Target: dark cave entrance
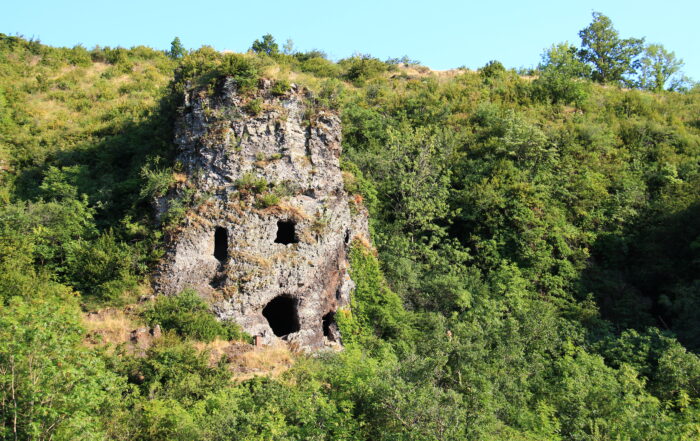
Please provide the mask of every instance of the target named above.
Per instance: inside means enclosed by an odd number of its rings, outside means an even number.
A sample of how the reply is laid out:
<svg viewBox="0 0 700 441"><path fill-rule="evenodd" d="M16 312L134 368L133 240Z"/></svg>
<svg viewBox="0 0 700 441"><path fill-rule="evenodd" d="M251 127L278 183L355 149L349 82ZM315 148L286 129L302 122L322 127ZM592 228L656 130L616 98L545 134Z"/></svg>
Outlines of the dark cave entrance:
<svg viewBox="0 0 700 441"><path fill-rule="evenodd" d="M298 304L297 300L289 296L283 295L275 298L268 303L263 310L263 315L267 320L275 335L279 337L282 337L300 330L300 326L297 308Z"/></svg>
<svg viewBox="0 0 700 441"><path fill-rule="evenodd" d="M222 263L226 261L228 257L228 232L225 228L221 227L217 227L215 231L214 238L214 257Z"/></svg>
<svg viewBox="0 0 700 441"><path fill-rule="evenodd" d="M286 245L292 243L298 243L298 239L295 230L296 222L289 220L281 220L276 223L278 228L275 243L280 243Z"/></svg>
<svg viewBox="0 0 700 441"><path fill-rule="evenodd" d="M339 331L337 325L335 321L335 311L330 311L322 317L323 334L328 340L336 342L339 341Z"/></svg>

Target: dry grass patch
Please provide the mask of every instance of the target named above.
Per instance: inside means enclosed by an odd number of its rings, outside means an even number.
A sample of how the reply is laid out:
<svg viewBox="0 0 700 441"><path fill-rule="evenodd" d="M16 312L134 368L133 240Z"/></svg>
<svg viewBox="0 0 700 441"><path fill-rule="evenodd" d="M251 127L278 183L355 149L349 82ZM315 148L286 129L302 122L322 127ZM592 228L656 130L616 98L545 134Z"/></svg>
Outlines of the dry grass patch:
<svg viewBox="0 0 700 441"><path fill-rule="evenodd" d="M84 314L83 319L83 324L86 330L87 336L87 342L89 345L120 344L129 342L131 331L143 325L137 315L133 312L136 307L132 306L124 309L109 308L94 312Z"/></svg>
<svg viewBox="0 0 700 441"><path fill-rule="evenodd" d="M256 347L245 342L216 339L210 343L194 342L193 346L200 352L208 352L210 365L215 365L224 359L232 373L232 379L236 381L243 381L258 376L277 377L292 367L295 359L294 353L286 343L278 342L272 345Z"/></svg>
<svg viewBox="0 0 700 441"><path fill-rule="evenodd" d="M234 380L239 381L243 381L258 376L277 377L292 367L294 363L294 355L287 344L279 342L269 346L256 347L250 346L252 349L242 353L230 356L229 360Z"/></svg>

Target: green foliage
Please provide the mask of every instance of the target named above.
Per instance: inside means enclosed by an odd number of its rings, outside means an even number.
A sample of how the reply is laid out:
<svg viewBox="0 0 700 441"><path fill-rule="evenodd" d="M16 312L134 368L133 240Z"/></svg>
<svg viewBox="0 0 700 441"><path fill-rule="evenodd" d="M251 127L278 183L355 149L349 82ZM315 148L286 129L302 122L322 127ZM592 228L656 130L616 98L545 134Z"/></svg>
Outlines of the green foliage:
<svg viewBox="0 0 700 441"><path fill-rule="evenodd" d="M117 241L111 229L93 241L79 240L66 244L66 261L67 267L65 275L66 281L85 295L93 297L100 301L112 304L118 304L123 301L126 292L134 292L137 286L137 279L134 273L135 257L132 250L125 244Z"/></svg>
<svg viewBox="0 0 700 441"><path fill-rule="evenodd" d="M348 80L357 85L362 85L367 81L375 77L388 70L387 64L376 58L366 54L364 55L357 55L340 61L339 65L346 69L344 77Z"/></svg>
<svg viewBox="0 0 700 441"><path fill-rule="evenodd" d="M643 45L644 39L631 38L621 39L618 32L614 28L610 19L606 16L598 12L593 12L593 21L584 29L579 32L582 42L582 47L580 51L580 56L583 61L591 64L593 71L592 76L593 80L605 84L609 83L618 84L628 81L625 75L634 75L638 66L636 58L644 50Z"/></svg>
<svg viewBox="0 0 700 441"><path fill-rule="evenodd" d="M547 50L533 82L493 61L476 73L464 71L448 76L405 71L404 60L381 61L360 55L335 63L318 51L278 54L272 38L261 40L258 53L222 54L207 46L178 57L148 48L51 48L34 41L0 35L0 373L1 438L13 438L13 408L20 409L17 439L222 440L226 439L431 440L687 440L698 439L700 386L699 268L700 134L698 93L656 93L605 87L587 81L631 81L637 40L621 40L606 17L596 13L579 52L566 43ZM335 313L346 351L296 358L296 365L281 377L232 382L226 358L217 363L192 340L247 339L233 324L216 321L206 302L191 290L146 304L141 317L167 331L142 355L118 350L108 357L84 346L77 302L88 311L133 300L135 289L160 254L161 237L207 196L192 187L171 185L177 168L172 140L175 111L186 89L216 95L229 77L247 101L262 106L255 94L261 72L277 72L272 94L288 94L290 77L312 91L311 108L337 110L343 122L342 177L354 212L369 208L372 248L360 237L348 247L354 284L351 306ZM272 184L250 172L236 182L238 192L262 209L298 193L294 183ZM669 53L649 51L642 72L645 88L657 88L655 69L676 65ZM169 208L160 224L151 218L151 199L167 195ZM22 386L18 401L9 400L13 384ZM320 216L311 228L322 229L330 225ZM277 156L259 155L259 161L277 161ZM662 86L672 88L678 73Z"/></svg>
<svg viewBox="0 0 700 441"><path fill-rule="evenodd" d="M140 196L145 199L150 199L156 197L164 196L174 183L173 171L169 168L158 168L153 164L148 164L141 169L141 178L145 181L140 192Z"/></svg>
<svg viewBox="0 0 700 441"><path fill-rule="evenodd" d="M245 104L244 109L248 114L255 116L259 116L262 112L263 108L262 107L263 102L260 98L256 98L250 100Z"/></svg>
<svg viewBox="0 0 700 441"><path fill-rule="evenodd" d="M264 177L260 177L250 172L245 174L234 183L240 192L249 192L255 194L260 194L266 190L269 185L267 181Z"/></svg>
<svg viewBox="0 0 700 441"><path fill-rule="evenodd" d="M491 60L479 70L480 75L486 80L497 78L502 75L505 74L506 70L502 63L496 60Z"/></svg>
<svg viewBox="0 0 700 441"><path fill-rule="evenodd" d="M590 93L590 86L582 79L589 76L590 68L579 60L576 55L578 49L565 43L561 43L552 47L543 54L542 61L539 67L540 75L533 83L534 93L537 97L551 102L564 104L573 103L580 106Z"/></svg>
<svg viewBox="0 0 700 441"><path fill-rule="evenodd" d="M276 96L282 96L288 93L291 87L291 84L286 80L277 80L274 84L271 89L271 93Z"/></svg>
<svg viewBox="0 0 700 441"><path fill-rule="evenodd" d="M209 306L194 290L186 290L175 296L165 296L161 297L143 310L142 315L150 326L160 325L164 330L171 330L183 337L209 342L218 337L228 340L235 339L245 340L249 339L234 322L219 322L210 310Z"/></svg>
<svg viewBox="0 0 700 441"><path fill-rule="evenodd" d="M258 84L260 62L246 55L230 53L223 54L206 45L199 49L191 52L181 59L175 72L175 79L172 86L176 94L182 94L187 86L212 86L218 84L223 78L232 78L241 93L249 93L255 90Z"/></svg>
<svg viewBox="0 0 700 441"><path fill-rule="evenodd" d="M255 40L252 45L251 50L256 53L260 53L272 56L279 54L279 47L274 38L271 34L266 34L262 36L262 40Z"/></svg>
<svg viewBox="0 0 700 441"><path fill-rule="evenodd" d="M171 58L175 59L179 59L183 57L187 54L187 51L182 44L180 38L176 36L171 43L171 48L168 54Z"/></svg>
<svg viewBox="0 0 700 441"><path fill-rule="evenodd" d="M104 439L106 426L112 413L119 405L119 395L126 390L124 381L106 368L104 361L96 352L83 346L80 324L80 313L74 294L65 289L57 290L49 281L35 287L35 291L10 298L0 309L0 439L15 439L97 440ZM53 295L52 291L60 291L59 295Z"/></svg>
<svg viewBox="0 0 700 441"><path fill-rule="evenodd" d="M664 86L671 80L669 87L670 90L677 90L683 87L683 78L672 79L679 71L684 64L682 59L677 59L674 52L668 52L661 44L651 44L646 47L644 54L640 61L639 78L637 86L642 89L651 90L657 92L664 90Z"/></svg>
<svg viewBox="0 0 700 441"><path fill-rule="evenodd" d="M223 76L232 77L241 91L248 92L254 90L257 86L259 77L258 68L253 61L246 57L238 54L224 54L221 65L217 71L218 76Z"/></svg>
<svg viewBox="0 0 700 441"><path fill-rule="evenodd" d="M349 342L347 343L360 342L371 334L386 339L400 339L405 333L407 324L403 308L399 297L389 289L380 270L378 261L364 245L358 242L353 242L350 253L351 274L356 284L356 288L353 294L352 314L358 325L357 329L342 334ZM344 329L341 321L341 331L345 330L350 331L349 327ZM360 333L355 336L350 332Z"/></svg>
<svg viewBox="0 0 700 441"><path fill-rule="evenodd" d="M276 205L280 202L280 198L277 194L271 192L263 193L256 198L256 202L255 204L257 208L266 208L271 207Z"/></svg>

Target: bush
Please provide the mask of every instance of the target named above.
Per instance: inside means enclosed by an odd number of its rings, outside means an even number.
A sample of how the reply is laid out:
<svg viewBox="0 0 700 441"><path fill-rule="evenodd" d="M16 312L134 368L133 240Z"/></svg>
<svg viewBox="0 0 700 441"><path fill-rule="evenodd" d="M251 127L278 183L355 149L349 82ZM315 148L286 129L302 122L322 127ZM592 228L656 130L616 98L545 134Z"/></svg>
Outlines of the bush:
<svg viewBox="0 0 700 441"><path fill-rule="evenodd" d="M271 93L276 96L282 96L288 93L291 87L289 81L285 80L277 80L273 86L271 90Z"/></svg>
<svg viewBox="0 0 700 441"><path fill-rule="evenodd" d="M252 173L246 173L240 178L235 182L236 186L239 191L249 193L259 194L266 190L268 186L268 182L265 178L256 176Z"/></svg>
<svg viewBox="0 0 700 441"><path fill-rule="evenodd" d="M485 80L490 79L497 78L505 74L506 70L502 63L496 60L493 60L488 62L485 66L479 69L479 73Z"/></svg>
<svg viewBox="0 0 700 441"><path fill-rule="evenodd" d="M249 92L253 90L257 87L259 76L258 69L253 60L245 56L238 54L225 54L220 66L217 71L218 75L232 77L239 88L240 92Z"/></svg>
<svg viewBox="0 0 700 441"><path fill-rule="evenodd" d="M112 232L108 231L94 241L79 240L66 245L66 279L70 284L78 289L84 294L92 296L101 301L117 304L123 301L124 292L135 289L138 280L131 270L135 259L129 247L125 244L117 241Z"/></svg>
<svg viewBox="0 0 700 441"><path fill-rule="evenodd" d="M318 77L331 77L335 78L340 76L341 72L339 65L322 57L315 56L307 59L301 60L300 68L302 72L310 73Z"/></svg>
<svg viewBox="0 0 700 441"><path fill-rule="evenodd" d="M347 59L341 60L339 64L346 67L347 70L344 76L348 80L359 86L364 84L368 80L376 77L388 70L388 65L380 60L369 55L359 55Z"/></svg>
<svg viewBox="0 0 700 441"><path fill-rule="evenodd" d="M262 112L262 101L260 98L256 98L249 101L244 105L244 110L251 115L256 116L260 115Z"/></svg>
<svg viewBox="0 0 700 441"><path fill-rule="evenodd" d="M589 95L590 84L583 79L589 76L589 68L576 58L576 48L563 43L552 47L543 55L543 63L539 66L540 75L533 83L533 95L541 100L564 104L571 103L580 104Z"/></svg>
<svg viewBox="0 0 700 441"><path fill-rule="evenodd" d="M266 193L259 196L256 201L256 208L265 208L277 205L280 200L279 196L273 193Z"/></svg>
<svg viewBox="0 0 700 441"><path fill-rule="evenodd" d="M143 311L143 317L150 326L160 325L164 330L171 330L183 337L209 342L218 337L228 340L248 340L250 337L242 331L238 325L232 322L220 322L212 314L207 303L193 290L188 289L175 296L165 296L160 298Z"/></svg>
<svg viewBox="0 0 700 441"><path fill-rule="evenodd" d="M171 168L159 168L144 166L141 170L140 176L145 182L141 188L140 195L143 198L150 198L163 196L174 182L173 172Z"/></svg>

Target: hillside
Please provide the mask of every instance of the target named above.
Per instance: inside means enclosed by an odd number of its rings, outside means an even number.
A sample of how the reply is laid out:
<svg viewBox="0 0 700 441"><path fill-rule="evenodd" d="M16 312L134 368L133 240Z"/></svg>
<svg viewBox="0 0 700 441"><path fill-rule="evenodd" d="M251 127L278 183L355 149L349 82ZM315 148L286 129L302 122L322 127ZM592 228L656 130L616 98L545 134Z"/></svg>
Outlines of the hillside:
<svg viewBox="0 0 700 441"><path fill-rule="evenodd" d="M700 89L653 92L556 73L546 67L526 77L493 61L478 71L434 72L409 60L382 60L360 55L333 62L319 52L281 54L267 39L245 54L215 52L212 48L167 53L147 48L56 48L0 33L0 439L111 440L691 440L700 438L700 183ZM356 284L349 309L336 315L345 350L310 354L287 347L254 348L236 322L216 320L207 302L189 290L168 298L153 290L151 278L169 237L210 199L193 185L177 156L174 134L186 90L215 96L226 81L233 82L250 118L266 111L257 95L263 83L282 96L294 84L305 93L309 126L320 112L336 113L342 122L343 189L369 211L371 243L357 239L349 247L350 275ZM179 200L158 218L152 202L176 188L184 189ZM133 344L131 330L150 335ZM254 180L237 184L256 188Z"/></svg>

